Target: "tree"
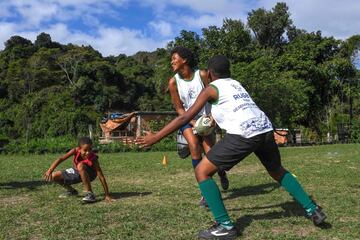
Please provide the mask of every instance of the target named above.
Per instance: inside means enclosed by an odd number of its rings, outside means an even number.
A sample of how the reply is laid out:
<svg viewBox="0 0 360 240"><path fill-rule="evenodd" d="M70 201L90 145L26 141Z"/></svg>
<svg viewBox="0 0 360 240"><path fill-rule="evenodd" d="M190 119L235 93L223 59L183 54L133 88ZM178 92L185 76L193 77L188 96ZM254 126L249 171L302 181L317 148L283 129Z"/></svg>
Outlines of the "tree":
<svg viewBox="0 0 360 240"><path fill-rule="evenodd" d="M284 3L277 3L274 8L270 11L268 11L262 8L255 10L251 11L248 16L248 22L249 26L254 33L256 38L260 45L267 47L279 47L284 44L285 40L283 36L286 30L290 28L292 24L292 20L290 19L290 15L288 11L288 6Z"/></svg>

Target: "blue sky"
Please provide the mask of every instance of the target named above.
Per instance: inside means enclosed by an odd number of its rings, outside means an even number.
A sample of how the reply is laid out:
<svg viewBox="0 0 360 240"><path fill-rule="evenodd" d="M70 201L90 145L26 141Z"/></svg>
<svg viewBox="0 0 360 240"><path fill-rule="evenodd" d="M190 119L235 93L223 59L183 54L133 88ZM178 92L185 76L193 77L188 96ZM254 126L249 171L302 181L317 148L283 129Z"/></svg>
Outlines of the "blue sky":
<svg viewBox="0 0 360 240"><path fill-rule="evenodd" d="M240 19L246 23L247 12L260 7L269 9L275 5L277 1L271 0L181 0L67 0L0 0L0 50L4 47L3 43L11 36L20 35L34 41L37 35L42 32L50 33L54 40L63 43L71 43L91 45L105 56L112 55L117 55L121 53L132 54L140 50L149 51L165 46L167 42L177 36L181 29L191 30L201 33L201 28L211 25L220 26L224 18ZM345 0L341 1L329 0L287 0L295 25L310 31L322 30L324 35L345 39L355 34L360 34L360 0Z"/></svg>

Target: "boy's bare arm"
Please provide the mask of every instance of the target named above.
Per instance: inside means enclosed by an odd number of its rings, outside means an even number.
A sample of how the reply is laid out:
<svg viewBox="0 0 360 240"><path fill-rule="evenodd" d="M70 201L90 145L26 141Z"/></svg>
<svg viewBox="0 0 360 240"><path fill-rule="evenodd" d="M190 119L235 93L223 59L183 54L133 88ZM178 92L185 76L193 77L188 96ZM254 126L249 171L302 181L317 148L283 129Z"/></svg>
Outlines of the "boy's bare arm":
<svg viewBox="0 0 360 240"><path fill-rule="evenodd" d="M51 181L52 179L52 173L56 168L59 164L67 159L71 156L75 154L75 149L73 149L69 151L69 152L55 160L51 165L49 169L45 172L44 177L45 180L47 181Z"/></svg>
<svg viewBox="0 0 360 240"><path fill-rule="evenodd" d="M98 160L96 159L97 160L93 161L94 166L97 173L97 175L102 185L104 190L105 200L108 201L113 201L115 200L111 198L108 187L107 182L101 168Z"/></svg>

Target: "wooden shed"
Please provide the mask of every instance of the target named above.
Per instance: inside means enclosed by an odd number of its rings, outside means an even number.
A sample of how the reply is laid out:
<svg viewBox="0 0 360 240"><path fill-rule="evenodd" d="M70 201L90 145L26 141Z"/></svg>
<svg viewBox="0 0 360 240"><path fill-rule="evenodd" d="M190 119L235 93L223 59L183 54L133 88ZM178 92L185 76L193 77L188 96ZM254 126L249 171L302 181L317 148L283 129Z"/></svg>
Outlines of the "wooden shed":
<svg viewBox="0 0 360 240"><path fill-rule="evenodd" d="M140 111L135 112L122 114L108 114L108 117L99 124L102 130L102 135L100 138L100 144L105 144L110 143L116 141L121 141L125 143L132 143L136 137L141 135L143 131L147 131L152 130L149 125L151 121L159 121L168 119L176 117L177 113L172 111L158 112ZM111 115L115 115L115 117L111 117Z"/></svg>

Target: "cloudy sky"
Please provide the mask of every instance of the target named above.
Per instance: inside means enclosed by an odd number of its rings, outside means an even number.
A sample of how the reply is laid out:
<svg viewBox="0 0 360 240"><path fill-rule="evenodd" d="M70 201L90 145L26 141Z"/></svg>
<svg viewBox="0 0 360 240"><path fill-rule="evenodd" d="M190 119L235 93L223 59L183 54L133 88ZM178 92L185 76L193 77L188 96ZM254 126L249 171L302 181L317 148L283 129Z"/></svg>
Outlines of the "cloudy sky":
<svg viewBox="0 0 360 240"><path fill-rule="evenodd" d="M0 49L4 48L3 43L12 35L20 35L33 41L40 32L49 32L54 40L63 43L71 43L91 45L105 56L112 55L117 55L121 53L132 54L140 50L150 51L163 46L177 35L181 29L192 30L200 33L202 28L211 25L221 25L223 18L227 17L246 21L247 14L250 10L262 7L269 9L274 6L277 1L273 0L143 0L10 0L0 0ZM325 35L343 39L355 34L360 34L360 0L355 0L286 0L296 26L311 31L321 30Z"/></svg>

